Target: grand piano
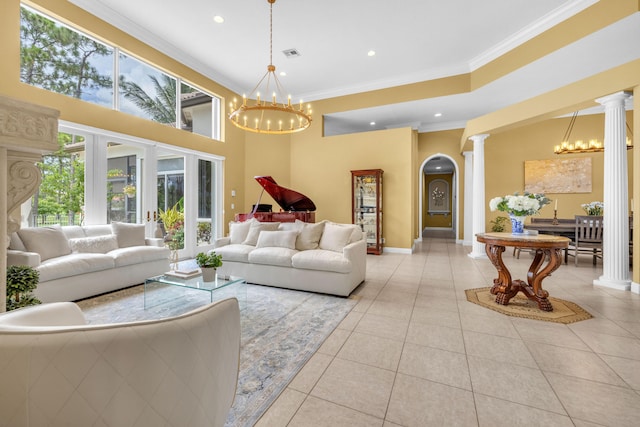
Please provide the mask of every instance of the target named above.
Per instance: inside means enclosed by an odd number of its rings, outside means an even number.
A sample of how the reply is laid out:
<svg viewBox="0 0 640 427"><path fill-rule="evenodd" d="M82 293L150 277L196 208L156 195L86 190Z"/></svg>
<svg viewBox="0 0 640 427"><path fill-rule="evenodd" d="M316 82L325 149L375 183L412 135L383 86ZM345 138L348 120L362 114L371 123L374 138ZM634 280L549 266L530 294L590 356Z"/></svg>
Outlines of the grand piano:
<svg viewBox="0 0 640 427"><path fill-rule="evenodd" d="M278 185L274 179L270 176L257 176L253 178L263 187L257 202L250 213L241 213L235 215L235 220L241 222L253 218L262 222L294 222L298 220L311 223L315 222L315 215L316 205L306 196L293 190ZM278 204L282 210L279 212L271 212L271 205L261 205L260 200L265 190Z"/></svg>

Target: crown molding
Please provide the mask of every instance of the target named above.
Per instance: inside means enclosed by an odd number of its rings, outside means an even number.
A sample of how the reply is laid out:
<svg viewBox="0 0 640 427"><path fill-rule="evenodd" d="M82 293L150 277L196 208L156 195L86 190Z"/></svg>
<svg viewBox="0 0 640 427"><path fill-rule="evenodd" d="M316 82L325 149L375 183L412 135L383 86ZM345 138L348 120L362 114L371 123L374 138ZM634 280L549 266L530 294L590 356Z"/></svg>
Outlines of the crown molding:
<svg viewBox="0 0 640 427"><path fill-rule="evenodd" d="M546 31L580 12L598 2L600 0L573 0L547 14L538 20L520 30L511 36L474 58L469 63L469 67L471 71L475 70L498 58L522 44Z"/></svg>

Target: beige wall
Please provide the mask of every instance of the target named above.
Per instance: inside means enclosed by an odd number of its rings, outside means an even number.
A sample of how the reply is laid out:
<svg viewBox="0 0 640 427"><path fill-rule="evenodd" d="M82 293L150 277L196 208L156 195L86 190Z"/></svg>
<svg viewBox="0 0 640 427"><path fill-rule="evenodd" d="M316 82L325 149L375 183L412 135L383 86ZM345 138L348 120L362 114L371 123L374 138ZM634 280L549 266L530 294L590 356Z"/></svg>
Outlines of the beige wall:
<svg viewBox="0 0 640 427"><path fill-rule="evenodd" d="M554 201L558 199L558 218L571 218L575 215L584 213L580 205L593 201L603 201L603 182L604 172L603 153L593 153L557 155L553 152L554 145L559 144L567 129L570 118L554 119L489 136L485 141L485 193L487 201L494 197L524 191L524 160L539 160L587 157L592 158L592 189L591 193L555 194L546 194L553 202L542 209L540 217L553 217ZM604 114L577 117L570 140L574 141L580 139L587 141L596 138L602 141L604 133ZM629 183L630 195L633 188L632 178L633 174L632 151L628 151ZM489 228L489 222L499 216L507 216L502 212L490 212L487 204L486 220ZM632 113L628 112L628 124L632 127Z"/></svg>

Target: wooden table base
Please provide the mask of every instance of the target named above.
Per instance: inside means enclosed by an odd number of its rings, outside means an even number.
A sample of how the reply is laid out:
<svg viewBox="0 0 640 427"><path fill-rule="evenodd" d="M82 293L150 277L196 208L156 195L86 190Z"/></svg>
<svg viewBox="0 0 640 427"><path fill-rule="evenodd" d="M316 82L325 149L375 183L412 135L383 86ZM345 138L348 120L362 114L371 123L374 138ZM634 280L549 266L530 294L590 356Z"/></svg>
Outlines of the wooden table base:
<svg viewBox="0 0 640 427"><path fill-rule="evenodd" d="M490 293L496 296L496 303L506 305L518 292L522 292L529 299L536 302L541 311L553 311L553 307L548 299L549 293L542 288L542 281L562 265L562 251L568 244L568 239L562 237L550 236L550 241L541 238L520 240L516 238L503 236L507 233L487 233L478 235L478 240L486 244L485 249L488 256L498 273L498 277L494 280ZM506 246L514 246L525 247L535 250L535 255L527 274L527 281L512 279L511 274L501 258Z"/></svg>

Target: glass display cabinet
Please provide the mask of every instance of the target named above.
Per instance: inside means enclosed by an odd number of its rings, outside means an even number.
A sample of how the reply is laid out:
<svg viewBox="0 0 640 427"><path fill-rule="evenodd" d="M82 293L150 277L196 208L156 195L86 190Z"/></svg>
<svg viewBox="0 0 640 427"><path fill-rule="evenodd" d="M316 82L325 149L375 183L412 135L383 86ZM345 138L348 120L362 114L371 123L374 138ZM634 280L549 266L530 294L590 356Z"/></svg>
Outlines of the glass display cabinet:
<svg viewBox="0 0 640 427"><path fill-rule="evenodd" d="M380 255L382 252L383 241L382 232L382 182L383 170L379 169L371 169L369 170L355 170L351 171L352 177L352 220L353 224L359 225L366 235L367 247L367 253Z"/></svg>

